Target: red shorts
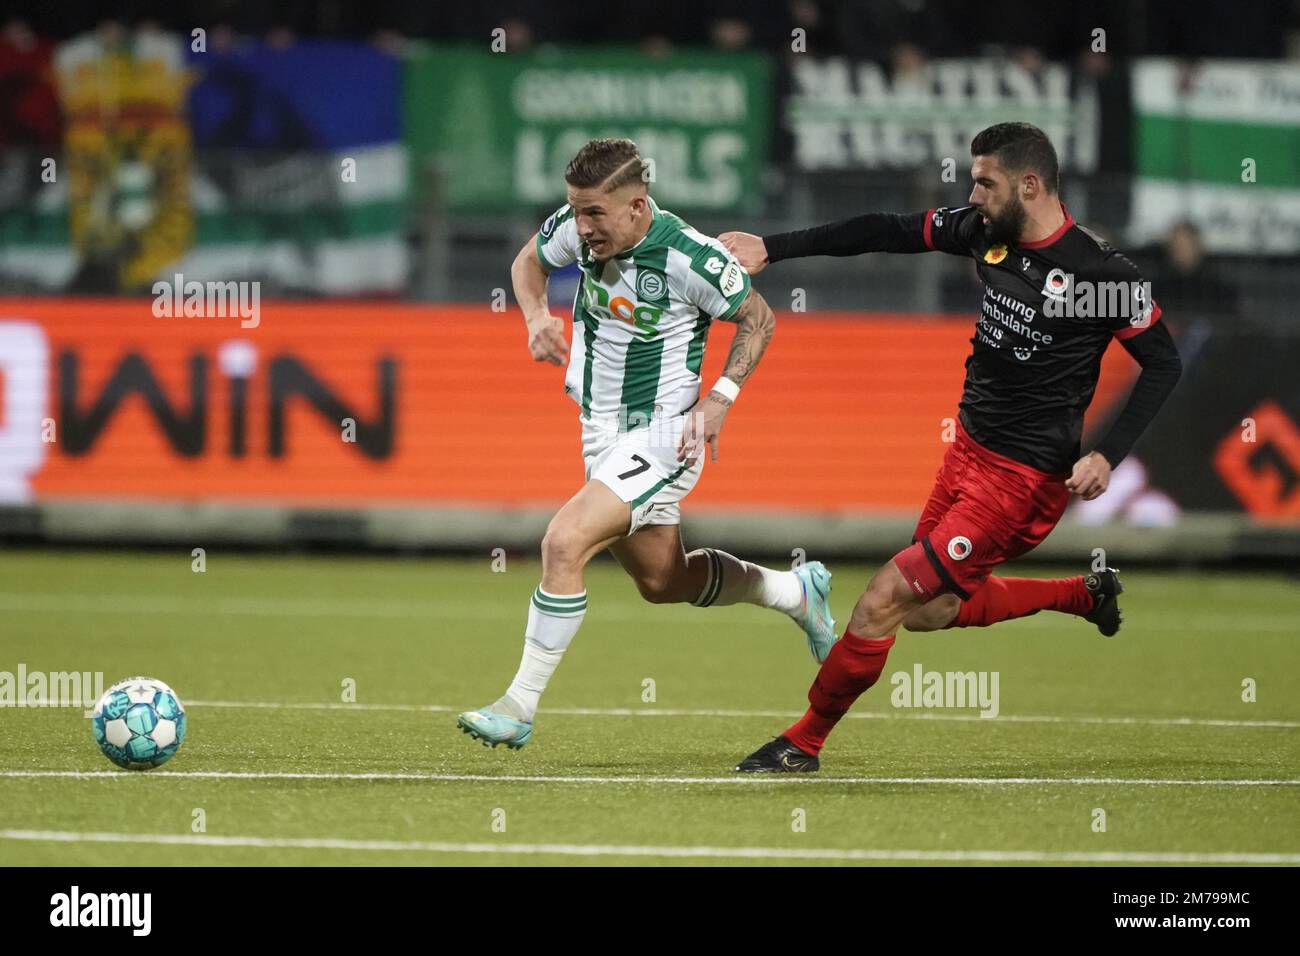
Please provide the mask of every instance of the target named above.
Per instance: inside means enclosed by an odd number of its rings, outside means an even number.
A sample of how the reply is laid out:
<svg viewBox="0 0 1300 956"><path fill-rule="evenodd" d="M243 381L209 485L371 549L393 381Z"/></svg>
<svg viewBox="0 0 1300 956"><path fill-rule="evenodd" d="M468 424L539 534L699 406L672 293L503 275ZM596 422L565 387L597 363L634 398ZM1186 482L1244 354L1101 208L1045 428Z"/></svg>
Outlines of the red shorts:
<svg viewBox="0 0 1300 956"><path fill-rule="evenodd" d="M1059 521L1070 499L1063 475L1050 475L980 446L958 425L957 438L946 453L930 497L919 520L911 545L893 558L915 592L927 600L950 591L964 600L980 588L997 565L1026 553L1042 542Z"/></svg>

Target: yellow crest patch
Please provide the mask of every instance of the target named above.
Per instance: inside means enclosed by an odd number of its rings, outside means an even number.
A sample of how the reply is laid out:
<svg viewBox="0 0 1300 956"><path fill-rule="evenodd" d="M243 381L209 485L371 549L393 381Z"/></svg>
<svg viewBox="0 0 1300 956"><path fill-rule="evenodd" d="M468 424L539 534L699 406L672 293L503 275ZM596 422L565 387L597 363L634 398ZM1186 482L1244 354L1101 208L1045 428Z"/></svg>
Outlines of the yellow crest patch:
<svg viewBox="0 0 1300 956"><path fill-rule="evenodd" d="M989 248L984 256L984 261L990 264L999 264L1006 256L1008 251L1006 246L1002 244L997 244Z"/></svg>

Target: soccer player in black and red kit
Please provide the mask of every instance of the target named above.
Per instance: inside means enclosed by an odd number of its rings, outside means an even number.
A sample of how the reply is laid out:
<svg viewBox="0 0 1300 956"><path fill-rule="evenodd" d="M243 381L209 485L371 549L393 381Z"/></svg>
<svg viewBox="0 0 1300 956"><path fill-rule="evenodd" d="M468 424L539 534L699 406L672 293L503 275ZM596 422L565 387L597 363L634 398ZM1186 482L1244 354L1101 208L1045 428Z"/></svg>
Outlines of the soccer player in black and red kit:
<svg viewBox="0 0 1300 956"><path fill-rule="evenodd" d="M859 696L878 680L900 624L910 631L987 625L1047 609L1080 615L1111 637L1119 628L1118 595L1122 589L1115 570L1056 580L991 577L993 568L1036 547L1058 523L1073 492L1088 501L1105 492L1111 471L1123 459L1174 388L1181 371L1179 353L1135 265L1100 237L1077 224L1058 197L1059 161L1047 135L1028 123L1002 123L980 132L971 143L973 189L967 206L915 214L869 214L805 230L764 237L732 232L719 236L752 275L773 261L812 255L850 256L870 252L918 253L936 251L973 258L985 289L967 368L955 442L949 447L911 544L875 573L809 691L810 706L804 717L739 764L740 771L798 772L816 770L826 737ZM1113 336L1143 368L1123 411L1099 445L1081 457L1082 419L1097 386L1102 356Z"/></svg>

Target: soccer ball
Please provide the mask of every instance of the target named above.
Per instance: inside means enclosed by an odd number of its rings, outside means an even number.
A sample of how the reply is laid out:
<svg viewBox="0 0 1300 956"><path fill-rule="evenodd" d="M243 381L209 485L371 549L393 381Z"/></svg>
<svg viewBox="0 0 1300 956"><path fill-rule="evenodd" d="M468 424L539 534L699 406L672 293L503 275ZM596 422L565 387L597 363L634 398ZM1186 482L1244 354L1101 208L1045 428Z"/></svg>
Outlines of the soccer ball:
<svg viewBox="0 0 1300 956"><path fill-rule="evenodd" d="M92 730L96 741L103 753L116 765L131 770L146 770L163 764L173 756L183 743L186 727L186 717L183 705L173 690L162 682L144 677L132 677L115 684L107 690L95 705L92 715Z"/></svg>

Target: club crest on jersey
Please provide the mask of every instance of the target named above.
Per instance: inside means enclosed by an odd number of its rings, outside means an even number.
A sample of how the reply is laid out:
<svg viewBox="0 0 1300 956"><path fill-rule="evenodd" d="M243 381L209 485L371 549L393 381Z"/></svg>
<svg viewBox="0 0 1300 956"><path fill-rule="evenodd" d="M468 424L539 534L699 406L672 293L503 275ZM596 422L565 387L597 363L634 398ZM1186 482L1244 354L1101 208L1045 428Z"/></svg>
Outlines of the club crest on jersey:
<svg viewBox="0 0 1300 956"><path fill-rule="evenodd" d="M955 536L948 542L947 549L947 553L953 560L958 561L966 559L971 553L973 549L972 543L968 537L964 536Z"/></svg>
<svg viewBox="0 0 1300 956"><path fill-rule="evenodd" d="M984 255L984 262L991 264L997 264L1004 260L1008 252L1006 245L1002 244L997 244L990 247Z"/></svg>
<svg viewBox="0 0 1300 956"><path fill-rule="evenodd" d="M1058 267L1051 270L1046 277L1042 292L1045 297L1059 303L1064 303L1069 292L1071 283L1071 275Z"/></svg>
<svg viewBox="0 0 1300 956"><path fill-rule="evenodd" d="M666 290L666 280L661 273L653 271L639 269L637 274L636 287L638 296L645 299L653 300L662 298Z"/></svg>

